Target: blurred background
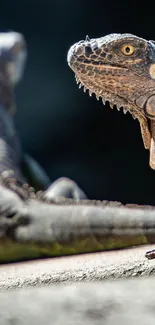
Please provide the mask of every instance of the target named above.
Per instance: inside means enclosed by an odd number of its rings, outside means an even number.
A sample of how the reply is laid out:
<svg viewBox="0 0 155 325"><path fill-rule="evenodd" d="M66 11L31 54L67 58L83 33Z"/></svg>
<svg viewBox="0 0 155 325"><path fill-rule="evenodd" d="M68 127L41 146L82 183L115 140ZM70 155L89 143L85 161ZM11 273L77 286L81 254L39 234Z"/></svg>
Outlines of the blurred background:
<svg viewBox="0 0 155 325"><path fill-rule="evenodd" d="M155 39L154 12L148 3L142 6L142 2L85 0L43 0L6 0L1 3L0 18L0 31L14 30L23 33L28 45L28 60L24 78L16 90L18 108L15 118L16 126L20 135L24 150L38 160L53 181L61 176L67 176L75 180L90 198L97 199L114 200L144 204L155 204L155 172L149 168L149 152L143 146L138 122L133 120L130 114L125 115L117 110L111 110L108 105L103 106L102 102L98 102L94 97L90 98L88 94L78 89L73 73L68 66L66 60L68 48L75 42L85 38L86 34L91 38L103 36L109 33L132 33L147 39Z"/></svg>

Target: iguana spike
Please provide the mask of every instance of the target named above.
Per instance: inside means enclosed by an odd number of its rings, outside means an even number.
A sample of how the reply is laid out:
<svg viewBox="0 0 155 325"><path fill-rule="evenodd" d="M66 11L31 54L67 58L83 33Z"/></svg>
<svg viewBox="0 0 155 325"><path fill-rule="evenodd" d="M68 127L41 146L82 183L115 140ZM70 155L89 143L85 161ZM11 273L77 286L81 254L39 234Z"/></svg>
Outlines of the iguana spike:
<svg viewBox="0 0 155 325"><path fill-rule="evenodd" d="M88 35L86 35L85 41L88 42L90 41L90 39Z"/></svg>

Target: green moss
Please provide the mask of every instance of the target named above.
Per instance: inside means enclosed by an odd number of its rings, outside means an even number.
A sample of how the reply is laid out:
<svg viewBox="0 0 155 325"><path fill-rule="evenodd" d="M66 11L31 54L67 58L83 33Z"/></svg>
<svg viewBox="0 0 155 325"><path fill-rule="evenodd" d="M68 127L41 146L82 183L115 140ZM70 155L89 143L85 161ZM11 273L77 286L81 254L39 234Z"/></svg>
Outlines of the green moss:
<svg viewBox="0 0 155 325"><path fill-rule="evenodd" d="M2 240L1 238L0 245L0 263L4 263L9 262L23 260L40 258L49 257L51 256L72 255L80 253L85 253L97 251L102 251L107 250L116 249L145 244L147 244L147 240L145 236L134 236L126 237L128 236L101 238L98 241L94 236L89 236L91 237L85 239L75 240L70 243L65 243L61 245L60 243L48 244L41 244L32 242L28 243L22 243L16 242L8 239Z"/></svg>

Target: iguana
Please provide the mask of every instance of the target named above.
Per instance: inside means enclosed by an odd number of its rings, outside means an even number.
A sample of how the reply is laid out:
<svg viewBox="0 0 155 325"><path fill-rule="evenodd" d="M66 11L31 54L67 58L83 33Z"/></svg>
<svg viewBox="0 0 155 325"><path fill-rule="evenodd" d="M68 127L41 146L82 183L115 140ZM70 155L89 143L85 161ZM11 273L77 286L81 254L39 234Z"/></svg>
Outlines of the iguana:
<svg viewBox="0 0 155 325"><path fill-rule="evenodd" d="M24 39L21 35L16 33L11 35L6 33L2 36L0 33L0 49L4 49L4 55L0 56L0 85L3 91L0 94L0 169L1 174L0 179L0 263L41 257L65 255L113 249L142 244L150 242L155 242L155 216L154 207L140 207L132 205L124 206L120 202L95 201L87 200L85 194L79 188L76 183L65 178L58 180L44 191L35 192L31 186L25 183L25 176L22 172L19 146L12 118L13 104L14 102L13 91L14 82L19 80L22 74L26 53L26 45ZM69 64L72 66L74 59L74 45L69 52L68 57ZM9 37L9 47L6 47L5 42ZM148 253L146 257L153 257L152 253ZM10 40L13 37L12 45L10 47ZM86 42L81 42L83 48ZM19 67L23 67L20 72ZM36 167L34 171L36 174Z"/></svg>
<svg viewBox="0 0 155 325"><path fill-rule="evenodd" d="M88 90L91 97L94 93L97 99L102 98L103 104L108 101L112 109L114 106L119 110L123 107L123 113L130 112L135 120L136 117L139 120L144 147L150 150L150 167L155 170L155 41L148 41L140 37L128 33L126 34L110 34L103 37L92 39L87 35L85 40L82 40L72 45L68 52L67 59L69 65L75 74L76 80L80 88L83 86L84 91Z"/></svg>

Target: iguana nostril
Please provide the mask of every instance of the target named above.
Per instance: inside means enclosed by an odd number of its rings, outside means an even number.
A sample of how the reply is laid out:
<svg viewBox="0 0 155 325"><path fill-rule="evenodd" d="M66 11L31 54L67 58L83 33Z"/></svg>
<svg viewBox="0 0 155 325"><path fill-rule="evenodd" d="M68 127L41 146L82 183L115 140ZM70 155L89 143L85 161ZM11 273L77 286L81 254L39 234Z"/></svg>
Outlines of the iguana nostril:
<svg viewBox="0 0 155 325"><path fill-rule="evenodd" d="M145 114L150 118L155 119L155 95L154 95L150 97L146 103L145 108Z"/></svg>
<svg viewBox="0 0 155 325"><path fill-rule="evenodd" d="M79 56L84 54L85 52L85 47L81 45L77 45L75 49L76 56L77 54Z"/></svg>

